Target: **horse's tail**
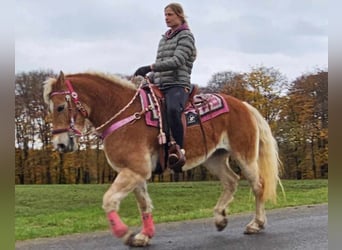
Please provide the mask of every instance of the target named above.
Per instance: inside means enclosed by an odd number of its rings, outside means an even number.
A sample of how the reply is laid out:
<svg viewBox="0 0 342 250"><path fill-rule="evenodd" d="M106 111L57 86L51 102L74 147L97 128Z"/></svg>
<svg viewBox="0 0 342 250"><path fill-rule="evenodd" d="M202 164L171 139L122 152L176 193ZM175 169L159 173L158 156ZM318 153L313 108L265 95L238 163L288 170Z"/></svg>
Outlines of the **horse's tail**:
<svg viewBox="0 0 342 250"><path fill-rule="evenodd" d="M261 178L263 185L263 192L262 199L263 201L270 200L276 203L277 191L277 186L279 182L284 194L284 190L279 177L281 169L281 162L279 158L278 151L278 146L276 141L272 134L271 130L269 125L259 111L248 103L244 102L244 103L255 118L257 122L257 124L259 131L259 155L258 157L259 175Z"/></svg>

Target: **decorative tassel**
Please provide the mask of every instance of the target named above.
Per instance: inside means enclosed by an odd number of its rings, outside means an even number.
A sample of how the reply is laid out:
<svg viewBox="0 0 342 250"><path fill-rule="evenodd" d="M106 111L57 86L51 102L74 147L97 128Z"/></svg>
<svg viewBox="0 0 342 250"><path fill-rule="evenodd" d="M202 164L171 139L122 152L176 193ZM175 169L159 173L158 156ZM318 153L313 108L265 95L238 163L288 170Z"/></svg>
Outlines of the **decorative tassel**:
<svg viewBox="0 0 342 250"><path fill-rule="evenodd" d="M158 136L158 141L160 145L162 145L166 143L166 136L164 132L160 132L160 134Z"/></svg>

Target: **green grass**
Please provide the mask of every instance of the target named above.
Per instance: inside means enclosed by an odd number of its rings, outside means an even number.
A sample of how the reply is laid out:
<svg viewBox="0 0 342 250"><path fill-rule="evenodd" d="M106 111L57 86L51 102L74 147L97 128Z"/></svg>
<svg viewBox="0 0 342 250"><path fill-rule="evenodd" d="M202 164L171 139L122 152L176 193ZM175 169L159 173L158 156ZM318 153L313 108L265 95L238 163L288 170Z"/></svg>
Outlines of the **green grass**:
<svg viewBox="0 0 342 250"><path fill-rule="evenodd" d="M90 232L101 230L108 230L108 224L102 208L102 197L109 185L19 185L15 187L15 240L21 240L62 235L75 233ZM151 183L148 187L155 208L153 212L154 219L156 223L212 217L214 207L221 191L220 182L182 182L180 183ZM328 180L304 180L300 181L284 180L283 184L286 194L286 200L280 190L277 204L266 203L267 209L302 205L328 203ZM241 181L234 199L229 208L229 214L254 211L254 200L249 187L245 181ZM134 197L131 193L121 204L120 215L125 223L131 226L139 226L140 218Z"/></svg>

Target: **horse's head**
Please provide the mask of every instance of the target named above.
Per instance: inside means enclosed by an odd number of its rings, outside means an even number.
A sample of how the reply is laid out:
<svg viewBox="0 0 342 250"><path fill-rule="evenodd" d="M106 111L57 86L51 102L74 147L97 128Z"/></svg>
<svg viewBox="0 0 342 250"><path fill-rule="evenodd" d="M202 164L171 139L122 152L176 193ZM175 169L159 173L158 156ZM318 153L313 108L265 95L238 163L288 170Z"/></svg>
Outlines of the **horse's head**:
<svg viewBox="0 0 342 250"><path fill-rule="evenodd" d="M52 142L56 150L64 153L74 151L78 149L78 139L84 129L87 116L87 111L78 99L78 95L74 90L69 80L65 79L63 72L61 71L58 79L50 78L45 81L44 88L44 100L48 106L52 119L52 124L53 128L52 133Z"/></svg>

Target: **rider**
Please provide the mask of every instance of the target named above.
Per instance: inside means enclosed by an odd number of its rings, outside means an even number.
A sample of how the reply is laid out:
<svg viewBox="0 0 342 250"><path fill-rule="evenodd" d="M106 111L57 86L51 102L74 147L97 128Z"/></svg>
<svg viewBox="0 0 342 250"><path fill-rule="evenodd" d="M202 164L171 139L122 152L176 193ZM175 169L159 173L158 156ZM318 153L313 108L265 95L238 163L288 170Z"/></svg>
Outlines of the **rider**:
<svg viewBox="0 0 342 250"><path fill-rule="evenodd" d="M173 137L176 143L177 150L169 155L169 164L176 172L180 171L185 162L184 139L184 130L182 122L182 114L185 107L185 103L188 97L190 88L192 67L196 57L196 53L195 40L186 20L182 6L177 3L170 3L164 9L164 13L166 25L170 28L162 37L159 44L155 63L138 68L134 74L136 76L138 75L143 76L152 71L153 73L153 82L158 86L165 96L167 120Z"/></svg>

